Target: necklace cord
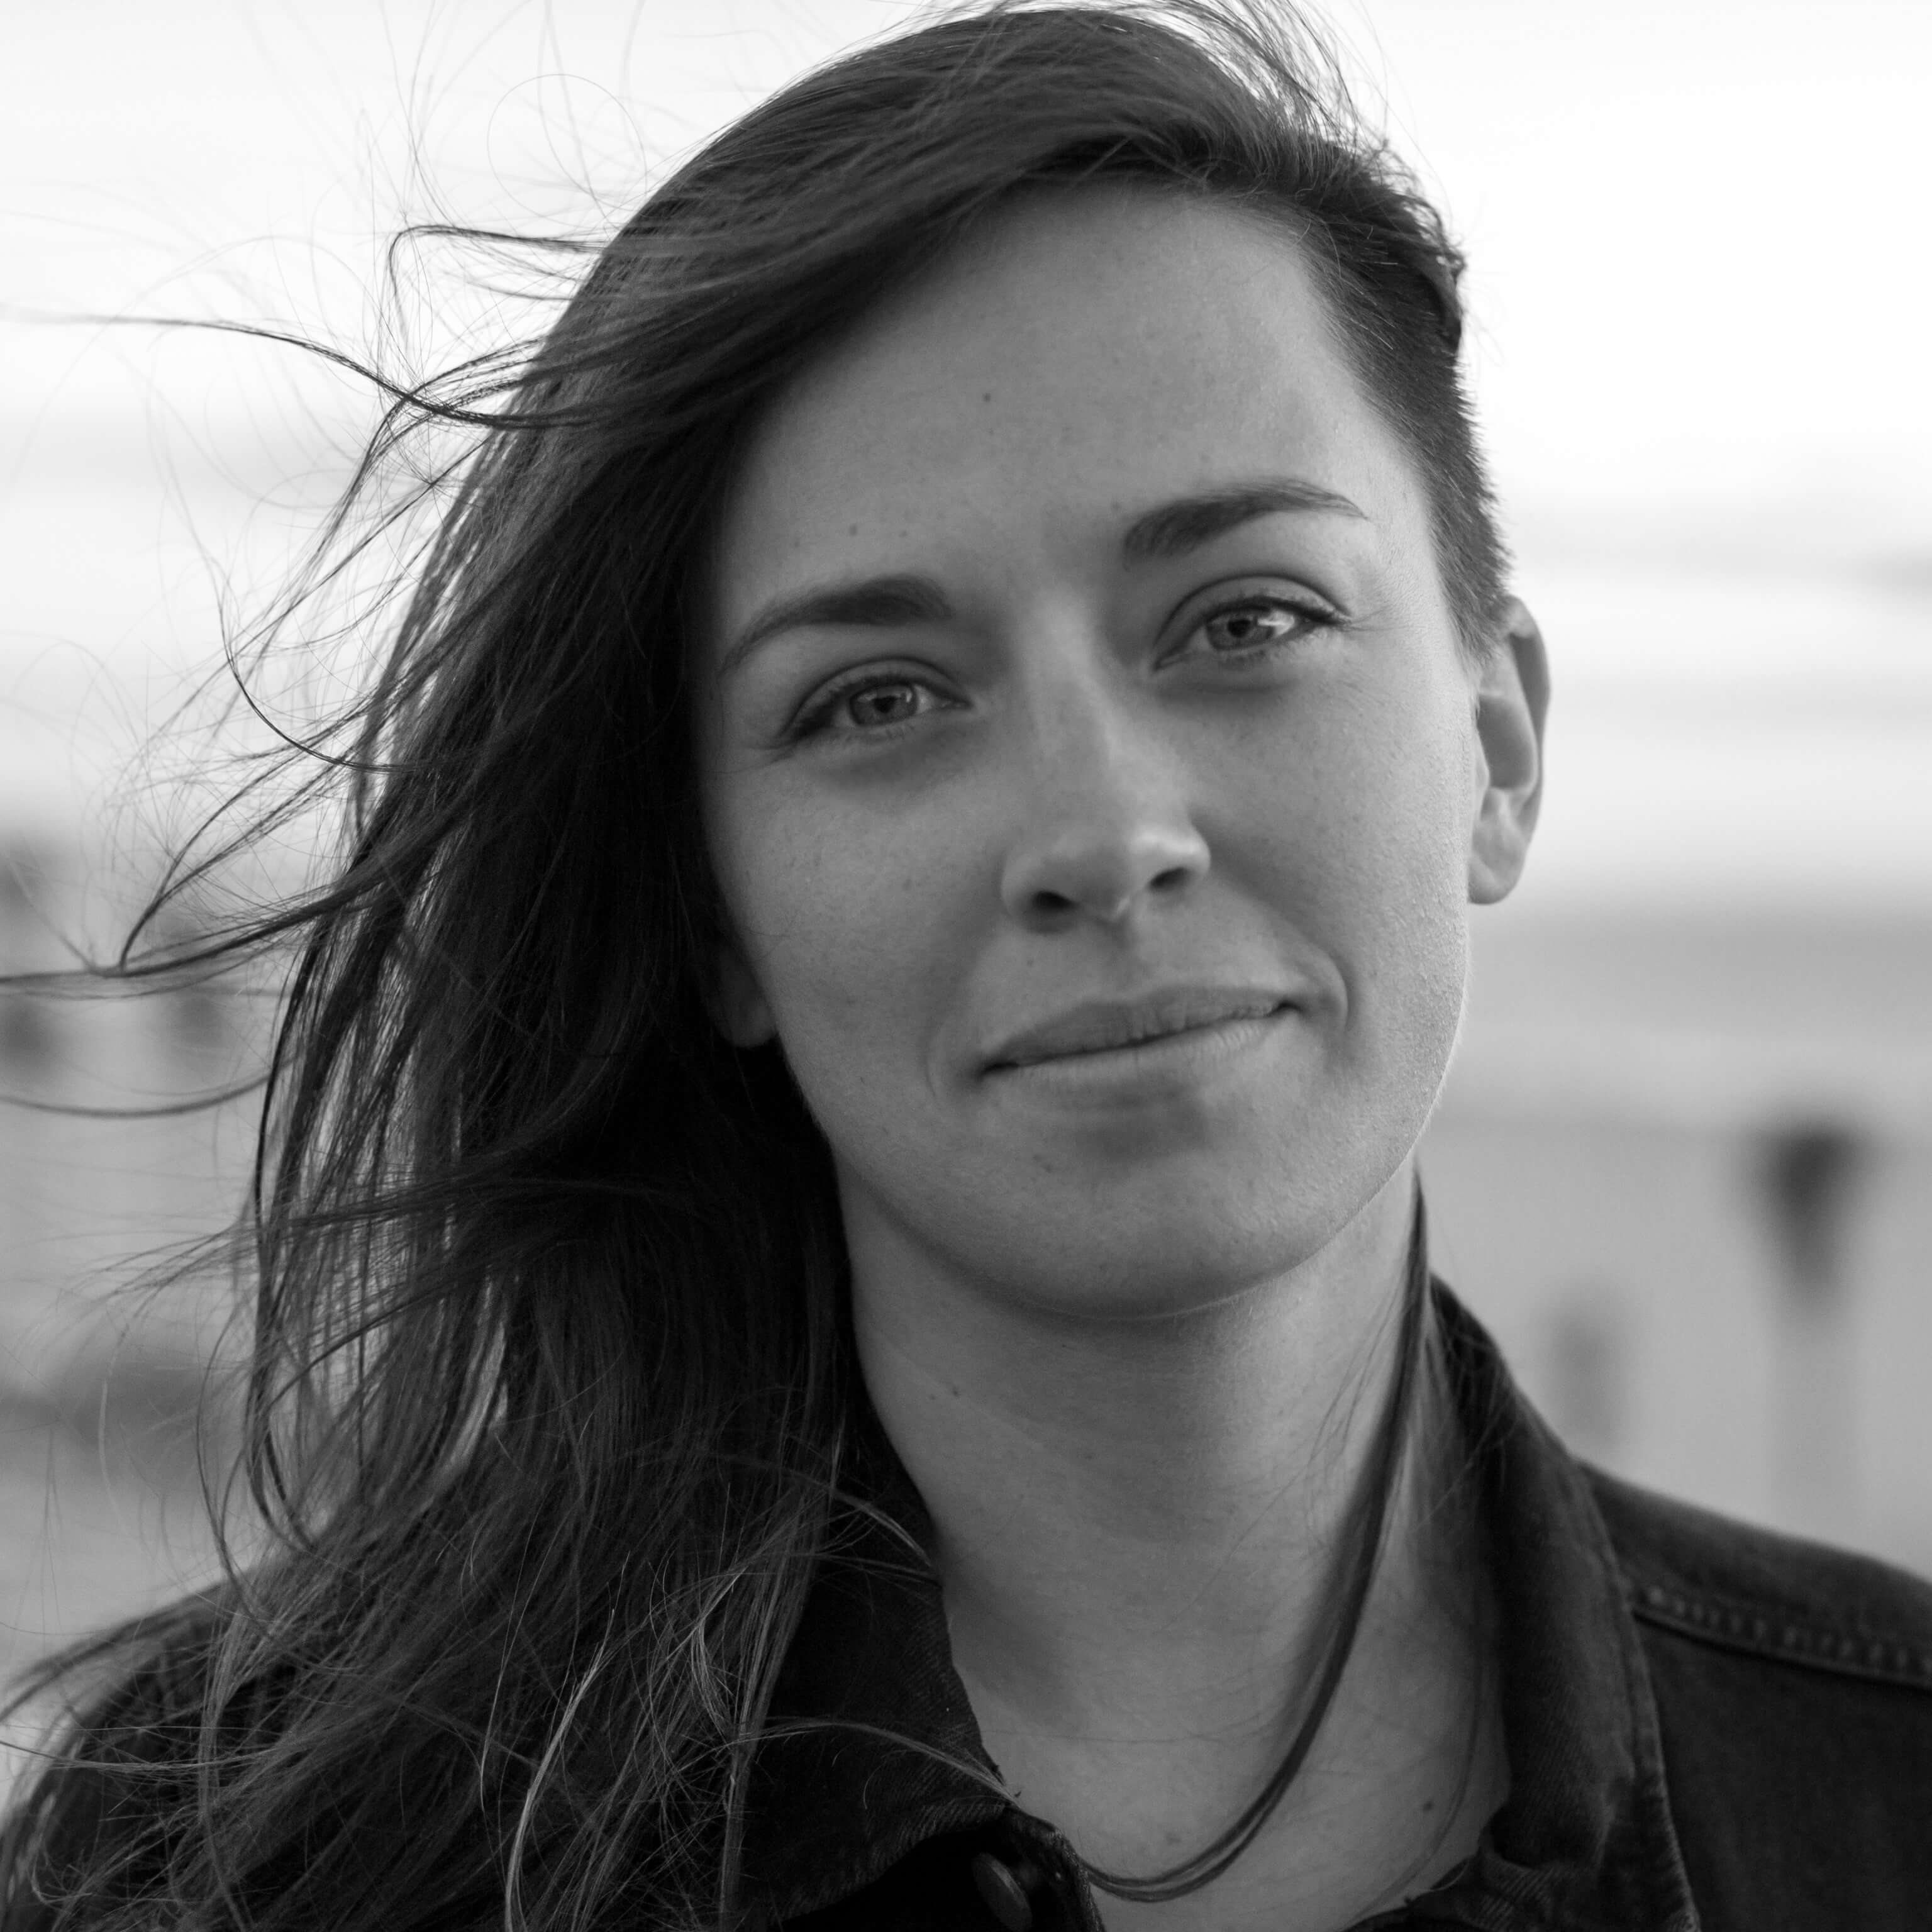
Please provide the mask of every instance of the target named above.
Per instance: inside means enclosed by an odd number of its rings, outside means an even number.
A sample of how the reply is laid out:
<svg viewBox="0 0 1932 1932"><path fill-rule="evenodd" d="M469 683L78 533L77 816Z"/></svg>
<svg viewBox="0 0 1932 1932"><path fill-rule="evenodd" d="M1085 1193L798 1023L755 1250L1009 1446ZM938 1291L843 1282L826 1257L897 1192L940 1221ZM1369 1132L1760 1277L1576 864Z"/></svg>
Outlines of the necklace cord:
<svg viewBox="0 0 1932 1932"><path fill-rule="evenodd" d="M1359 1631L1385 1538L1391 1501L1407 1448L1418 1385L1429 1288L1424 1206L1418 1192L1412 1229L1396 1376L1384 1412L1349 1556L1346 1580L1312 1696L1286 1753L1262 1789L1236 1819L1203 1849L1168 1870L1142 1877L1115 1874L1081 1860L1086 1877L1096 1888L1132 1903L1165 1903L1203 1888L1231 1868L1259 1834L1305 1762L1332 1703Z"/></svg>

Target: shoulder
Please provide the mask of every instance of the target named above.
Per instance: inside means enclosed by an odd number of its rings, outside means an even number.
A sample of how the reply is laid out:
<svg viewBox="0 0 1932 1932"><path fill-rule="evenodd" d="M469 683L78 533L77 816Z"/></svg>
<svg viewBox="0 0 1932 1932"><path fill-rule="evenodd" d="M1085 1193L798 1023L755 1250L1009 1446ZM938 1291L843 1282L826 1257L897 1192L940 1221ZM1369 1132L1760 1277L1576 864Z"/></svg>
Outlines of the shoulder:
<svg viewBox="0 0 1932 1932"><path fill-rule="evenodd" d="M1589 1478L1618 1559L1652 1693L1674 1826L1706 1932L1784 1932L1852 1923L1880 1930L1920 1924L1932 1885L1932 1585L1883 1563L1725 1519L1591 1472Z"/></svg>
<svg viewBox="0 0 1932 1932"><path fill-rule="evenodd" d="M1890 1685L1923 1695L1924 1718L1932 1722L1932 1582L1876 1560L1737 1521L1644 1490L1593 1469L1587 1473L1629 1590L1630 1608L1641 1624L1704 1646L1806 1671Z"/></svg>

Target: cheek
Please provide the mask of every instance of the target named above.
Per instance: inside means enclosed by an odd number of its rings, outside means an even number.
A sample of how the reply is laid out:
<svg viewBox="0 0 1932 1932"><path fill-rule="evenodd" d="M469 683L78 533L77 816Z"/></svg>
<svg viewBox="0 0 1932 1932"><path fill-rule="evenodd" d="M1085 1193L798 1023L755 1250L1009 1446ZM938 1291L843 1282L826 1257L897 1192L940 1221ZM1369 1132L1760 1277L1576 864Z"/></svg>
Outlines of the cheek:
<svg viewBox="0 0 1932 1932"><path fill-rule="evenodd" d="M1232 840L1262 828L1282 874L1296 874L1321 930L1342 941L1352 933L1363 940L1393 923L1460 906L1464 895L1470 822L1469 737L1453 692L1434 692L1424 677L1364 680L1334 692L1305 725L1242 761L1250 782L1228 805Z"/></svg>
<svg viewBox="0 0 1932 1932"><path fill-rule="evenodd" d="M784 1053L815 1112L837 1108L836 1090L871 1086L886 1066L921 1053L934 1016L944 1011L953 968L964 954L957 912L964 854L934 849L934 838L956 846L916 814L827 813L774 787L770 796L741 802L720 843L727 899L754 976L770 1006Z"/></svg>
<svg viewBox="0 0 1932 1932"><path fill-rule="evenodd" d="M1362 854L1363 870L1375 880L1375 933L1358 965L1360 999L1381 1036L1376 1046L1392 1076L1412 1091L1417 1132L1446 1072L1462 1014L1467 976L1467 876L1469 822L1468 736L1453 711L1422 713L1436 724L1402 738L1401 757L1385 761L1378 791L1378 833Z"/></svg>
<svg viewBox="0 0 1932 1932"><path fill-rule="evenodd" d="M1274 824L1272 860L1292 919L1328 954L1346 983L1347 1023L1336 1043L1341 1071L1372 1085L1412 1085L1433 1096L1460 1022L1466 973L1466 872L1470 817L1469 732L1457 688L1407 679L1360 687L1324 714L1319 730L1298 746L1293 768L1280 781L1292 802L1268 815L1251 806L1256 822Z"/></svg>

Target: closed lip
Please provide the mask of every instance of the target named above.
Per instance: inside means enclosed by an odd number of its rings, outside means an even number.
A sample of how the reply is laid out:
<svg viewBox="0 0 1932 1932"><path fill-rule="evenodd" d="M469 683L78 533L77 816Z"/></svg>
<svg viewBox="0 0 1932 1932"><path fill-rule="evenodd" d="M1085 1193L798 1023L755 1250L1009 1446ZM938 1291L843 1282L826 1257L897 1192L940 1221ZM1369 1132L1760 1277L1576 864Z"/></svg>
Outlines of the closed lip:
<svg viewBox="0 0 1932 1932"><path fill-rule="evenodd" d="M1082 1003L1001 1040L985 1057L982 1070L988 1073L1016 1070L1052 1060L1141 1046L1185 1034L1244 1021L1265 1019L1296 1006L1292 994L1274 989L1187 986L1162 988L1130 1000L1097 1000Z"/></svg>

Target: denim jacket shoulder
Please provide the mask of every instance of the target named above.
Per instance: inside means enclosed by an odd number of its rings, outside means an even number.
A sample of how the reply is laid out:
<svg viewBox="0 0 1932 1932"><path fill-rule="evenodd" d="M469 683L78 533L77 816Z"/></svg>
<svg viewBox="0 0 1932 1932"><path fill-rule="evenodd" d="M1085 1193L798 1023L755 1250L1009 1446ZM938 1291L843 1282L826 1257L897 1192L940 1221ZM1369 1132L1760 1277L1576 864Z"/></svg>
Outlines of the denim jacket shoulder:
<svg viewBox="0 0 1932 1932"><path fill-rule="evenodd" d="M1580 1465L1534 1413L1482 1328L1440 1283L1434 1290L1452 1388L1484 1496L1497 1585L1502 1703L1512 1789L1466 1868L1376 1924L1526 1932L1899 1932L1932 1925L1932 1588L1880 1564L1786 1540L1650 1494ZM1036 1876L1025 1917L1036 1932L1101 1923L1076 1854L1051 1826L1001 1798L954 1670L938 1582L892 1544L826 1571L794 1642L783 1715L835 1720L825 1728L782 1727L760 1750L747 1834L747 1868L772 1922L816 1932L991 1932L994 1922L968 1870L980 1852Z"/></svg>
<svg viewBox="0 0 1932 1932"><path fill-rule="evenodd" d="M1932 1924L1932 1585L1874 1561L1726 1520L1592 1471L1588 1478L1624 1580L1655 1696L1673 1816L1705 1932L1735 1925L1760 1931L1856 1924L1867 1932Z"/></svg>

